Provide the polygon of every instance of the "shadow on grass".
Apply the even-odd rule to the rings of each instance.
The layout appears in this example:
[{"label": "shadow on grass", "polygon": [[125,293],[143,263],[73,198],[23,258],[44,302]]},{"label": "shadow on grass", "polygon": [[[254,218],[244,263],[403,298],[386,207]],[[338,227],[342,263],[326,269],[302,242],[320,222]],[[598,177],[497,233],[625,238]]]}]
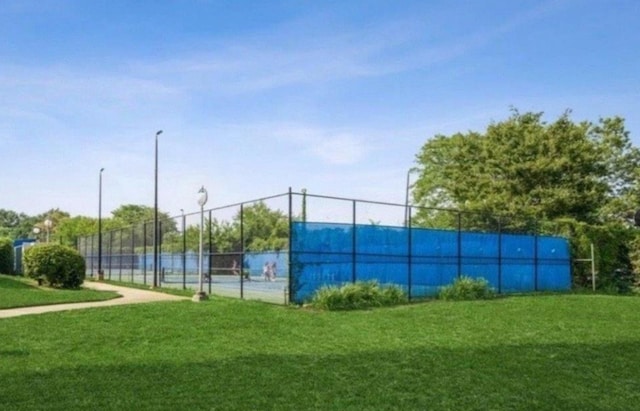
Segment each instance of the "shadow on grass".
[{"label": "shadow on grass", "polygon": [[348,355],[286,355],[270,354],[187,361],[182,358],[169,358],[163,364],[124,364],[116,366],[85,365],[42,372],[0,373],[0,410],[89,409],[154,409],[293,410],[316,409],[347,410],[399,410],[454,409],[458,410],[515,409],[599,410],[636,408],[639,400],[637,364],[640,360],[640,352],[637,342],[603,345],[562,344],[554,345],[499,346],[486,349],[453,350],[440,348],[370,352],[352,352]]},{"label": "shadow on grass", "polygon": [[0,289],[35,289],[38,288],[34,285],[28,284],[26,279],[15,277],[0,275]]}]

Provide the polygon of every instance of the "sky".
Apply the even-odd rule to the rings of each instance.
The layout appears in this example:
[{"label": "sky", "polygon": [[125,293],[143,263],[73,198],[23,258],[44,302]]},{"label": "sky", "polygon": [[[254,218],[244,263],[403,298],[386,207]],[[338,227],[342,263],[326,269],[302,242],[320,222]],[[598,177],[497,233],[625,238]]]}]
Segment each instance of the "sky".
[{"label": "sky", "polygon": [[573,121],[597,121],[601,117],[622,116],[635,145],[640,146],[640,0],[519,0],[339,1],[99,0],[0,0],[0,208],[36,215],[55,207],[75,215],[98,216],[99,172],[103,167],[102,208],[104,215],[124,204],[154,205],[154,148],[156,131],[163,130],[158,140],[158,196],[160,209],[173,215],[198,209],[197,192],[202,185],[209,191],[209,208],[304,188],[312,193],[404,204],[407,173],[421,147],[435,135],[484,130],[488,124],[508,118],[511,110],[544,112],[546,121],[553,121],[569,108]]}]

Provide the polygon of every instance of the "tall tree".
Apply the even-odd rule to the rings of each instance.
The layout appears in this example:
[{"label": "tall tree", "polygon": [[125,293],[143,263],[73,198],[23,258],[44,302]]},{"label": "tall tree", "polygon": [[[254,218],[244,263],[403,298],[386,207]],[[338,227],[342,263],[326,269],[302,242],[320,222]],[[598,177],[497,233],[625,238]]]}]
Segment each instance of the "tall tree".
[{"label": "tall tree", "polygon": [[[243,208],[243,230],[245,245],[246,249],[253,251],[276,250],[281,250],[287,246],[288,236],[288,220],[286,215],[280,210],[272,210],[264,202],[259,202]],[[240,213],[238,212],[234,218],[234,224],[239,224],[240,220]]]},{"label": "tall tree", "polygon": [[61,220],[57,226],[56,231],[56,239],[62,244],[70,246],[75,246],[77,237],[92,235],[97,232],[98,227],[98,223],[97,219],[84,216],[76,216]]},{"label": "tall tree", "polygon": [[[640,169],[640,152],[632,145],[621,118],[601,119],[597,125],[587,122],[576,123],[570,120],[569,111],[550,124],[542,121],[542,113],[520,113],[515,110],[507,120],[489,125],[484,133],[470,132],[465,134],[459,133],[449,136],[439,135],[425,143],[417,157],[420,176],[414,187],[413,195],[417,204],[428,207],[452,207],[484,213],[500,213],[548,219],[567,217],[586,222],[593,222],[620,217],[638,194],[638,173]],[[433,212],[421,211],[417,217],[418,222],[427,223],[435,218]],[[608,215],[602,212],[611,209]]]}]

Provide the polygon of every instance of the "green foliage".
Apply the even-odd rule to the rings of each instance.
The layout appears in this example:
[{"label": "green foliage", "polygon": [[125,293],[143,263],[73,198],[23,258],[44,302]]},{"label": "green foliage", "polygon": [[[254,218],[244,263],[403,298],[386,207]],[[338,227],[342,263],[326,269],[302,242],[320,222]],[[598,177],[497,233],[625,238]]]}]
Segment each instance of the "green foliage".
[{"label": "green foliage", "polygon": [[69,213],[60,210],[60,208],[51,209],[44,213],[34,216],[29,216],[23,213],[19,213],[9,210],[0,209],[0,237],[8,237],[12,239],[25,238],[29,238],[34,236],[33,230],[36,226],[40,230],[40,234],[36,236],[43,240],[46,236],[46,228],[44,225],[44,221],[49,218],[52,222],[52,227],[49,238],[54,239],[57,226],[61,220],[69,217]]},{"label": "green foliage", "polygon": [[0,238],[0,273],[5,274],[12,274],[13,272],[14,259],[13,252],[13,242],[8,238]]},{"label": "green foliage", "polygon": [[[270,209],[263,201],[244,207],[242,217],[239,210],[231,221],[212,219],[205,219],[204,226],[204,236],[203,240],[205,249],[209,249],[209,232],[211,233],[212,247],[214,251],[220,253],[236,251],[240,251],[243,247],[241,243],[240,226],[242,220],[243,227],[244,248],[248,251],[264,251],[281,250],[287,247],[288,241],[288,218],[282,211]],[[183,248],[183,242],[182,233],[175,232],[163,237],[163,250],[171,252],[181,252]],[[199,225],[192,225],[185,228],[186,235],[185,242],[187,251],[197,251],[199,244]]]},{"label": "green foliage", "polygon": [[483,278],[473,278],[466,276],[461,276],[455,280],[453,284],[441,288],[438,294],[438,298],[444,300],[454,300],[458,301],[463,300],[468,300],[489,299],[495,297],[495,292],[489,285],[488,281]]},{"label": "green foliage", "polygon": [[[520,113],[514,110],[512,116],[504,121],[489,125],[484,133],[470,132],[466,134],[458,133],[451,136],[439,135],[425,143],[417,157],[419,177],[414,186],[414,199],[420,206],[451,207],[478,212],[502,213],[550,220],[566,217],[590,223],[620,218],[620,210],[633,204],[638,198],[638,171],[640,167],[640,150],[632,146],[622,118],[602,119],[598,124],[572,122],[567,112],[550,125],[542,120],[542,113]],[[420,210],[415,219],[417,224],[425,224],[433,217]]]},{"label": "green foliage", "polygon": [[85,276],[85,262],[83,257],[75,250],[69,247],[58,244],[45,244],[32,247],[25,251],[24,260],[24,265],[25,275],[34,279],[41,279],[47,282],[51,287],[72,288],[77,288],[83,283]]},{"label": "green foliage", "polygon": [[406,295],[400,287],[393,285],[381,285],[375,281],[349,283],[340,287],[330,286],[321,287],[312,297],[310,305],[315,308],[330,310],[348,310],[397,305],[405,303],[407,300]]},{"label": "green foliage", "polygon": [[[259,202],[244,208],[243,212],[244,238],[247,250],[252,251],[280,250],[286,247],[288,242],[288,218],[282,211],[270,209],[264,202]],[[239,224],[240,216],[239,212],[234,218],[235,222]]]},{"label": "green foliage", "polygon": [[82,216],[76,216],[74,217],[61,220],[57,226],[56,233],[56,240],[63,245],[74,246],[77,238],[81,236],[88,236],[98,231],[98,219]]},{"label": "green foliage", "polygon": [[[543,233],[563,236],[569,238],[571,249],[571,253],[575,259],[590,259],[590,245],[594,244],[597,285],[598,289],[619,289],[624,292],[629,287],[624,285],[626,281],[633,282],[633,266],[631,258],[637,255],[637,248],[633,251],[638,244],[638,231],[617,223],[610,223],[603,225],[593,225],[567,218],[543,223],[540,227]],[[573,262],[573,282],[578,286],[591,287],[591,264],[587,262]]]}]

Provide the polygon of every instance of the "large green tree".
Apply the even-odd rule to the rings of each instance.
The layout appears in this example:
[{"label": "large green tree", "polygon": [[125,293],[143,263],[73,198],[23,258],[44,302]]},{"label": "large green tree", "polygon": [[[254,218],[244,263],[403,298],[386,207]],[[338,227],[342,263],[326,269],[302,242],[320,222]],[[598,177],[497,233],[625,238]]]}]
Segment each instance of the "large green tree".
[{"label": "large green tree", "polygon": [[84,216],[74,216],[61,220],[56,228],[56,239],[62,244],[75,247],[77,238],[91,235],[97,232],[98,226],[98,219]]},{"label": "large green tree", "polygon": [[[638,197],[638,178],[640,167],[640,151],[632,146],[622,118],[601,119],[597,124],[586,122],[573,122],[567,112],[551,123],[543,122],[541,113],[520,113],[515,110],[507,120],[489,125],[485,132],[458,133],[450,136],[438,135],[424,144],[417,157],[417,166],[420,176],[415,184],[413,194],[416,204],[427,207],[449,207],[485,213],[517,215],[549,220],[564,217],[592,223],[620,219],[636,204]],[[416,219],[425,223],[438,214],[422,210]]]},{"label": "large green tree", "polygon": [[[242,250],[255,251],[280,250],[286,248],[288,241],[288,219],[285,213],[279,210],[270,209],[263,201],[251,205],[245,206],[242,211],[242,217],[239,210],[234,216],[231,221],[214,219],[205,219],[204,228],[204,248],[209,249],[209,232],[211,233],[212,247],[214,251],[219,253],[232,252],[238,252]],[[190,251],[197,251],[199,242],[199,225],[189,225],[185,231],[185,237],[186,249]],[[164,237],[163,250],[178,252],[182,251],[183,243],[182,233],[176,232]],[[244,248],[241,242],[241,222],[242,224],[242,234],[244,241]]]}]

